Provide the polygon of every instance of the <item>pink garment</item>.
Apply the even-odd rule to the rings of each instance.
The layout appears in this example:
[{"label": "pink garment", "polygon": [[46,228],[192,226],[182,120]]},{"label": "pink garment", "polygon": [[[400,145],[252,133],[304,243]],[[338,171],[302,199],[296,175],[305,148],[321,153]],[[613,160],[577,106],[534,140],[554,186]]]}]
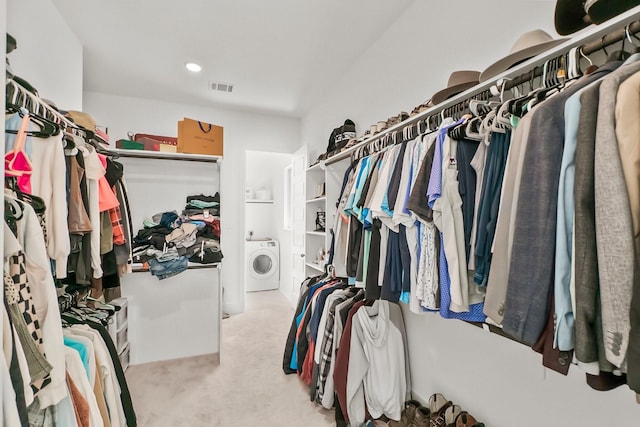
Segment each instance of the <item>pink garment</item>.
[{"label": "pink garment", "polygon": [[[104,174],[98,179],[99,209],[100,212],[104,212],[119,207],[119,202],[116,195],[110,186]],[[98,156],[102,165],[103,169],[106,169],[107,164],[106,155],[98,154]]]},{"label": "pink garment", "polygon": [[5,154],[5,176],[9,176],[16,177],[18,188],[24,193],[31,194],[32,190],[31,183],[31,176],[33,168],[29,159],[24,150],[30,121],[29,115],[25,114],[21,121],[15,141],[13,150]]}]

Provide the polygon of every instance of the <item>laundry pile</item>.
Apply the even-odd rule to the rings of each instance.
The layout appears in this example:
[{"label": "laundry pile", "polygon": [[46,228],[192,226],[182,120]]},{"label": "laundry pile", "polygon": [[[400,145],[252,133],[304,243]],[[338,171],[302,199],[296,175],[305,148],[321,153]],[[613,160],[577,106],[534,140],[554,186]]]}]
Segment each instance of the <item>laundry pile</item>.
[{"label": "laundry pile", "polygon": [[176,275],[186,270],[189,262],[203,264],[212,264],[221,262],[223,257],[220,246],[220,196],[218,192],[213,196],[197,195],[187,196],[185,208],[180,216],[176,211],[168,211],[159,213],[143,221],[144,228],[140,230],[134,239],[133,257],[134,262],[147,263],[152,274],[162,280]]}]

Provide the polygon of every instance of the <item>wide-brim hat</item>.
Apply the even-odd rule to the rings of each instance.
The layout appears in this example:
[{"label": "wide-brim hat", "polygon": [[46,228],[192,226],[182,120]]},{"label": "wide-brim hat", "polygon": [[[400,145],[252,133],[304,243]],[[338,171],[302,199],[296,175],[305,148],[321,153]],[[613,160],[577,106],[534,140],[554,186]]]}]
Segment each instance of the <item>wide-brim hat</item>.
[{"label": "wide-brim hat", "polygon": [[559,35],[567,35],[572,34],[586,27],[591,24],[590,18],[586,13],[584,0],[557,0],[555,7],[554,18],[555,28]]},{"label": "wide-brim hat", "polygon": [[436,105],[451,97],[463,92],[479,83],[480,72],[476,71],[462,70],[464,71],[455,71],[451,73],[448,82],[447,87],[435,93],[431,98],[432,104]]},{"label": "wide-brim hat", "polygon": [[77,125],[85,129],[90,131],[95,132],[96,128],[96,122],[94,118],[90,115],[84,112],[78,111],[67,111],[67,116]]},{"label": "wide-brim hat", "polygon": [[600,24],[640,4],[640,0],[609,0],[605,1],[601,0],[587,0],[585,3],[585,9],[589,17],[594,24]]},{"label": "wide-brim hat", "polygon": [[567,35],[572,34],[584,28],[593,23],[600,24],[640,4],[640,0],[557,0],[555,8],[554,20],[556,31],[561,35]]},{"label": "wide-brim hat", "polygon": [[538,55],[557,45],[566,41],[566,39],[555,39],[543,30],[539,29],[527,32],[521,35],[512,47],[508,55],[497,61],[491,65],[481,73],[480,78],[481,82],[496,76],[514,66]]}]

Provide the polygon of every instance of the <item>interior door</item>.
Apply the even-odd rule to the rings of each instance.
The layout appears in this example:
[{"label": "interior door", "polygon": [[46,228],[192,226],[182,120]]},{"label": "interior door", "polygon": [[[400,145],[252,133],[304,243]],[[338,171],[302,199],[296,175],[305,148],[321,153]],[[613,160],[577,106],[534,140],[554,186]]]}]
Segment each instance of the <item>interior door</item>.
[{"label": "interior door", "polygon": [[292,262],[293,270],[292,275],[291,292],[296,302],[298,297],[300,285],[305,278],[305,182],[307,149],[304,147],[294,153],[293,158],[292,183],[292,255],[293,259]]}]

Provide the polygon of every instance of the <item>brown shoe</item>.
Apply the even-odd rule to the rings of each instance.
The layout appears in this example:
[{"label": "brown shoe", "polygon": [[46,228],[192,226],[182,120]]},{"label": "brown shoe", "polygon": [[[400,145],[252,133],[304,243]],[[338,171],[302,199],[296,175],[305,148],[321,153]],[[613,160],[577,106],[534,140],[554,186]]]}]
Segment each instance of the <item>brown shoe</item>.
[{"label": "brown shoe", "polygon": [[430,416],[431,414],[429,408],[421,406],[416,409],[414,416],[413,422],[408,427],[430,427]]},{"label": "brown shoe", "polygon": [[477,420],[472,416],[472,415],[468,413],[463,411],[462,413],[457,416],[455,427],[472,427],[478,424]]},{"label": "brown shoe", "polygon": [[449,401],[441,394],[438,393],[431,396],[429,400],[430,418],[430,427],[445,427],[445,412],[447,408],[454,404],[450,401]]},{"label": "brown shoe", "polygon": [[405,402],[405,406],[401,414],[401,419],[398,421],[392,420],[388,422],[389,427],[411,427],[417,410],[421,406],[420,402],[414,400],[410,400]]}]

